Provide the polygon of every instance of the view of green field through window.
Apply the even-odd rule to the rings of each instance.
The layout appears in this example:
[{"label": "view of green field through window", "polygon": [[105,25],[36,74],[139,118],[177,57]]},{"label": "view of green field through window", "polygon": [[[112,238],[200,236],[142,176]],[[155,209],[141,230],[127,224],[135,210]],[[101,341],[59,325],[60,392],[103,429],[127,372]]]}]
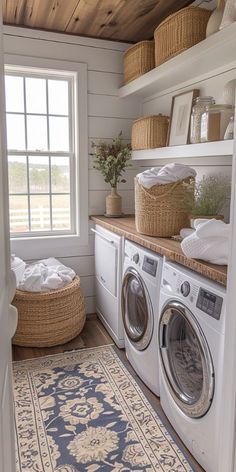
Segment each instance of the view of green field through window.
[{"label": "view of green field through window", "polygon": [[70,80],[60,78],[27,76],[27,74],[14,72],[5,75],[6,87],[7,136],[9,174],[10,229],[13,234],[38,232],[67,231],[71,230],[71,162],[72,156],[70,104],[71,93],[70,88],[71,84]]}]

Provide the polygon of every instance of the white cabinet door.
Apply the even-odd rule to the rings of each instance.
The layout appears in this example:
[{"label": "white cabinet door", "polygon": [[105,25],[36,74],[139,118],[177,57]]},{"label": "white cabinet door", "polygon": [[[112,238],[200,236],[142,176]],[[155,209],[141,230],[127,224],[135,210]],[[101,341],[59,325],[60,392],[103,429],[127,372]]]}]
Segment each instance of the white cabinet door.
[{"label": "white cabinet door", "polygon": [[13,312],[9,310],[10,292],[12,293],[10,286],[10,270],[9,263],[10,259],[9,242],[8,215],[8,192],[6,182],[7,182],[6,161],[5,130],[5,115],[4,96],[3,73],[3,56],[2,25],[1,6],[0,9],[0,103],[0,472],[13,472],[15,469],[13,412],[12,391],[11,364],[11,331],[9,322]]},{"label": "white cabinet door", "polygon": [[117,279],[118,249],[117,244],[112,233],[106,232],[105,234],[104,232],[100,234],[97,231],[95,234],[95,275],[98,280],[113,296],[117,297]]}]

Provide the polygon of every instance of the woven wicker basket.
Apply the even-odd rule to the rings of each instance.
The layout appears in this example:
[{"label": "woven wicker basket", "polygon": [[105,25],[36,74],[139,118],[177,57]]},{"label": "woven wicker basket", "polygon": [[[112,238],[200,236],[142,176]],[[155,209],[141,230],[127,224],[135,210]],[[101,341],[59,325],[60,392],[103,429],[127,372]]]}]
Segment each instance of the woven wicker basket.
[{"label": "woven wicker basket", "polygon": [[155,45],[154,41],[143,41],[134,45],[127,50],[124,54],[124,84],[126,84],[149,71],[155,67]]},{"label": "woven wicker basket", "polygon": [[45,293],[27,292],[17,290],[12,304],[18,309],[18,324],[16,332],[13,338],[13,344],[21,346],[42,347],[46,347],[53,346],[65,343],[77,336],[81,331],[85,322],[85,307],[84,298],[80,289],[80,277],[76,276],[74,280],[63,288]]},{"label": "woven wicker basket", "polygon": [[161,185],[155,185],[149,189],[147,189],[140,185],[137,178],[135,178],[135,218],[136,228],[139,233],[159,237],[170,237],[179,234],[180,230],[188,224],[188,215],[181,209],[181,205],[189,188],[186,184],[189,184],[190,179],[187,179],[173,183]]},{"label": "woven wicker basket", "polygon": [[132,128],[132,134],[131,141],[133,150],[145,149],[162,147],[166,146],[167,137],[169,122],[169,117],[161,115],[155,115],[151,116],[147,116],[134,121]]},{"label": "woven wicker basket", "polygon": [[206,38],[206,29],[209,18],[211,14],[211,11],[197,7],[187,7],[167,17],[154,31],[155,45],[155,67],[165,62]]}]

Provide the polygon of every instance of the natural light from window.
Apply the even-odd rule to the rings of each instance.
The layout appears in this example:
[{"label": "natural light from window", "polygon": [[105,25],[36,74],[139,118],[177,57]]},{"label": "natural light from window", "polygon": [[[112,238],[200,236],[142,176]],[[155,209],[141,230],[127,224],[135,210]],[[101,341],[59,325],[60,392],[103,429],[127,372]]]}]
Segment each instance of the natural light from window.
[{"label": "natural light from window", "polygon": [[7,138],[9,173],[10,230],[13,237],[64,234],[73,234],[75,227],[75,212],[73,207],[74,195],[75,162],[74,139],[73,94],[73,77],[57,75],[56,76],[45,73],[29,73],[21,71],[7,71],[5,78],[7,126]]}]

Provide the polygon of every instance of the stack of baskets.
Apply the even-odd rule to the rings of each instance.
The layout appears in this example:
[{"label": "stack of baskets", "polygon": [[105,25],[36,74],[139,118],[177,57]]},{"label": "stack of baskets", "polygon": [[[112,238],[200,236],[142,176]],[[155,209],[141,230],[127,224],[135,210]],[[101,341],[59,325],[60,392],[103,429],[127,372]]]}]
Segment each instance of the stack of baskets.
[{"label": "stack of baskets", "polygon": [[154,33],[155,45],[153,41],[143,41],[134,45],[125,52],[124,57],[124,84],[126,84],[172,58],[206,38],[206,29],[209,18],[212,12],[202,8],[189,6],[180,10],[166,18],[156,29]]},{"label": "stack of baskets", "polygon": [[148,189],[141,185],[136,176],[135,181],[135,218],[136,228],[139,233],[151,236],[162,237],[170,237],[179,234],[182,228],[188,226],[188,214],[181,208],[187,192],[191,191],[192,186],[189,185],[193,178],[189,178],[179,181],[162,185],[155,185]]},{"label": "stack of baskets", "polygon": [[18,324],[16,332],[13,338],[13,344],[21,346],[36,347],[49,347],[66,343],[78,335],[83,328],[85,321],[85,303],[80,287],[80,277],[76,276],[72,282],[60,289],[54,290],[44,293],[29,292],[17,290],[12,304],[18,309]]}]

